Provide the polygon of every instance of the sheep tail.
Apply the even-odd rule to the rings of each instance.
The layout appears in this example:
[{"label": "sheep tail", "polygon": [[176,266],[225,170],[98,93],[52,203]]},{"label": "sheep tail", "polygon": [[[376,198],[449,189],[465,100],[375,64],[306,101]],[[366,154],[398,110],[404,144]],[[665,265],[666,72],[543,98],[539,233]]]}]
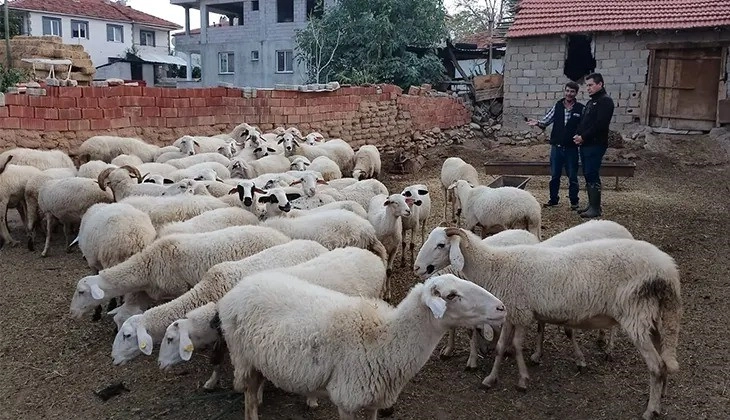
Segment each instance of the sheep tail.
[{"label": "sheep tail", "polygon": [[388,256],[387,251],[381,241],[374,237],[373,240],[369,245],[368,250],[379,256],[382,260],[385,266],[389,265],[388,264]]},{"label": "sheep tail", "polygon": [[678,346],[680,325],[682,313],[682,305],[681,298],[678,291],[672,290],[672,294],[659,301],[659,306],[661,317],[661,321],[659,324],[659,331],[661,338],[661,356],[666,365],[668,373],[672,373],[679,370],[679,364],[677,360],[676,350]]},{"label": "sheep tail", "polygon": [[79,236],[78,236],[69,244],[68,249],[71,249],[74,245],[78,244],[79,240]]}]

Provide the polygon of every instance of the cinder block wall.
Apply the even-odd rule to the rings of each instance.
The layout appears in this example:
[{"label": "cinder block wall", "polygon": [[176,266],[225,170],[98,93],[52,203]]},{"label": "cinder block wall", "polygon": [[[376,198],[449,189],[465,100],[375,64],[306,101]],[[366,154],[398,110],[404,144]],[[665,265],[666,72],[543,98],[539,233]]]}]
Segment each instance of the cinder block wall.
[{"label": "cinder block wall", "polygon": [[47,87],[47,96],[31,96],[20,94],[5,95],[6,106],[0,106],[0,150],[13,147],[60,149],[71,152],[88,137],[101,134],[139,137],[151,143],[167,145],[183,135],[211,135],[229,132],[237,125],[243,122],[259,126],[262,130],[270,130],[278,126],[297,126],[303,133],[318,131],[330,138],[342,138],[356,148],[365,144],[373,144],[384,150],[411,144],[413,132],[460,127],[469,123],[472,116],[462,101],[456,98],[405,95],[397,85],[379,85],[367,87],[345,87],[333,92],[304,92],[277,90],[258,90],[254,97],[244,97],[243,90],[226,88],[168,89],[153,87]]},{"label": "cinder block wall", "polygon": [[[567,37],[556,35],[551,36],[508,39],[507,52],[505,59],[504,127],[509,130],[526,129],[523,116],[539,118],[562,96],[563,86],[570,80],[563,74],[567,48]],[[646,85],[649,54],[648,43],[730,41],[730,33],[713,31],[687,31],[680,33],[644,33],[640,32],[602,33],[594,35],[596,70],[604,76],[606,88],[616,105],[611,128],[619,131],[629,124],[638,122],[643,98],[642,93]],[[585,103],[588,98],[583,86],[577,100]],[[730,69],[730,54],[729,54],[726,68]],[[728,94],[730,98],[730,83],[727,83]]]}]

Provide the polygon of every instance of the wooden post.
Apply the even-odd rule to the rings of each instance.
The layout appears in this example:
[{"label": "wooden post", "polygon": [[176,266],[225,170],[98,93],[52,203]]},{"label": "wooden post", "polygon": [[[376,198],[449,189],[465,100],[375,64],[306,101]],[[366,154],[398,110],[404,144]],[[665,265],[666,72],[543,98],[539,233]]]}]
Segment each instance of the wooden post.
[{"label": "wooden post", "polygon": [[10,70],[12,62],[11,54],[10,37],[9,12],[9,0],[5,0],[4,15],[4,21],[6,52],[7,64],[7,68]]}]

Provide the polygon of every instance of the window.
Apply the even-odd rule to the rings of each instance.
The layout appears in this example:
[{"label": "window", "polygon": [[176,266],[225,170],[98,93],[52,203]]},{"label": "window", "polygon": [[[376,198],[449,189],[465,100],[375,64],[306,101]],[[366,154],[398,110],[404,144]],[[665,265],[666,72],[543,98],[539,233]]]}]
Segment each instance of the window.
[{"label": "window", "polygon": [[276,51],[277,57],[277,73],[293,73],[293,51],[291,50]]},{"label": "window", "polygon": [[258,50],[255,50],[251,51],[251,61],[259,61],[259,52]]},{"label": "window", "polygon": [[140,45],[146,46],[150,46],[154,47],[155,45],[155,32],[153,31],[141,30],[140,33]]},{"label": "window", "polygon": [[306,16],[309,21],[311,15],[312,16],[319,18],[323,17],[324,5],[322,0],[306,0]]},{"label": "window", "polygon": [[219,60],[219,74],[234,74],[234,53],[230,52],[221,52],[218,54]]},{"label": "window", "polygon": [[42,17],[43,35],[62,36],[61,23],[61,18]]},{"label": "window", "polygon": [[567,36],[567,56],[564,63],[564,74],[572,81],[581,83],[583,77],[593,72],[596,67],[596,61],[593,52],[594,44],[590,36],[576,34]]},{"label": "window", "polygon": [[123,32],[123,28],[121,25],[117,25],[107,24],[107,42],[124,42]]},{"label": "window", "polygon": [[257,0],[253,0],[252,3],[252,11],[258,11],[259,9],[259,1]]},{"label": "window", "polygon": [[293,0],[277,0],[277,22],[281,23],[284,22],[294,22],[294,4]]},{"label": "window", "polygon": [[71,38],[80,38],[89,39],[88,28],[88,22],[84,21],[75,20],[71,20]]}]

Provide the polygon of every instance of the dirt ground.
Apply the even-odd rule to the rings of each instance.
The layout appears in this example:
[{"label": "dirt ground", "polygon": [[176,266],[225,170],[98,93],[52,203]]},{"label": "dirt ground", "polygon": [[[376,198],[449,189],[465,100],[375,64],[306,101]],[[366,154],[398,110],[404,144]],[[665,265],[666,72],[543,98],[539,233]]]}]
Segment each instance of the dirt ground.
[{"label": "dirt ground", "polygon": [[[200,389],[208,374],[208,352],[196,353],[192,361],[164,374],[157,368],[156,357],[141,357],[122,367],[112,366],[110,353],[115,330],[111,319],[74,321],[68,317],[69,302],[77,280],[90,272],[79,252],[64,254],[61,235],[57,235],[50,256],[44,259],[22,248],[1,249],[0,263],[0,419],[241,419],[242,397],[230,391],[232,370],[225,371],[222,391],[209,394]],[[730,353],[728,349],[730,284],[728,195],[730,191],[730,167],[715,143],[706,136],[682,138],[664,138],[669,153],[659,154],[643,150],[631,151],[638,155],[636,177],[624,181],[619,191],[613,191],[613,179],[604,177],[604,217],[622,223],[639,239],[650,241],[676,258],[681,269],[685,310],[678,354],[681,370],[670,378],[664,409],[666,419],[730,419]],[[446,361],[438,358],[441,343],[428,363],[404,389],[396,405],[393,419],[635,419],[644,411],[648,393],[648,374],[643,361],[623,333],[619,333],[613,361],[606,361],[596,343],[596,332],[585,331],[579,336],[589,366],[578,374],[568,341],[559,329],[548,325],[542,365],[529,367],[531,380],[526,394],[516,391],[517,369],[513,359],[507,358],[496,387],[486,392],[478,387],[490,368],[493,354],[482,360],[477,372],[464,371],[469,348],[465,332],[459,330],[455,355]],[[459,146],[431,149],[426,167],[418,175],[385,176],[384,182],[392,192],[412,183],[428,183],[435,202],[429,228],[441,222],[443,199],[438,178],[441,163],[447,156],[460,156],[480,170],[486,160],[547,158],[547,146],[501,146],[490,150],[475,140]],[[268,387],[260,414],[265,419],[336,419],[336,409],[326,400],[316,410],[306,410],[305,399]],[[568,206],[564,182],[560,207],[543,210],[544,237],[548,237],[582,221]],[[417,281],[408,263],[396,271],[397,301]],[[93,391],[120,380],[131,390],[102,403]],[[547,199],[547,177],[533,177],[526,186],[541,202]],[[11,210],[13,235],[19,240],[24,233],[17,225],[17,215]],[[534,328],[526,342],[528,356],[534,347]],[[612,157],[627,150],[610,150]],[[492,178],[482,174],[482,182],[488,183]]]}]

